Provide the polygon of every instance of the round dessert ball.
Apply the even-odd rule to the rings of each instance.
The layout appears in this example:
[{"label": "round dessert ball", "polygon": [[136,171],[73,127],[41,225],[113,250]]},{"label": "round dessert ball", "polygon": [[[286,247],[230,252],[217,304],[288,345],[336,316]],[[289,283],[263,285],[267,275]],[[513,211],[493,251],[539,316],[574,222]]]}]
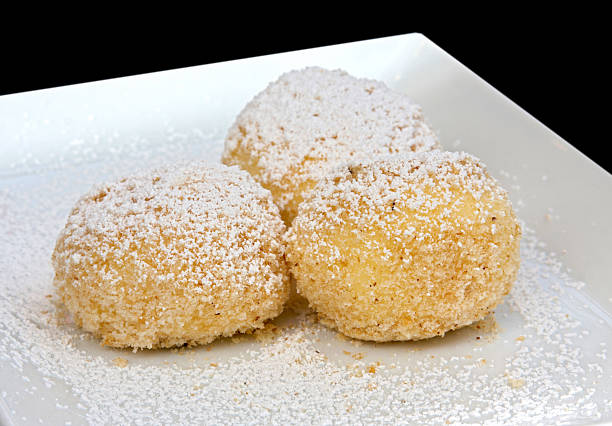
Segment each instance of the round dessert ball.
[{"label": "round dessert ball", "polygon": [[448,331],[484,318],[508,294],[518,272],[521,230],[506,193],[488,173],[476,158],[467,154],[433,151],[409,155],[400,155],[366,163],[354,163],[336,170],[321,181],[300,206],[299,212],[287,234],[287,261],[295,278],[298,292],[305,297],[324,323],[353,338],[376,341],[414,340],[444,335]]},{"label": "round dessert ball", "polygon": [[238,116],[227,134],[222,160],[226,165],[237,165],[246,170],[260,183],[271,192],[285,222],[289,225],[297,213],[298,206],[321,178],[336,166],[350,160],[359,160],[382,154],[428,151],[440,147],[436,135],[426,123],[420,106],[413,103],[403,94],[392,90],[379,81],[355,78],[340,70],[331,71],[316,67],[286,73],[251,100]]},{"label": "round dessert ball", "polygon": [[55,284],[64,304],[78,325],[102,339],[102,344],[114,347],[158,348],[209,343],[216,338],[263,327],[264,321],[280,314],[289,294],[289,282],[282,238],[285,226],[268,190],[264,189],[245,172],[237,168],[198,162],[158,169],[96,187],[78,201],[58,239],[52,259],[55,270]]}]

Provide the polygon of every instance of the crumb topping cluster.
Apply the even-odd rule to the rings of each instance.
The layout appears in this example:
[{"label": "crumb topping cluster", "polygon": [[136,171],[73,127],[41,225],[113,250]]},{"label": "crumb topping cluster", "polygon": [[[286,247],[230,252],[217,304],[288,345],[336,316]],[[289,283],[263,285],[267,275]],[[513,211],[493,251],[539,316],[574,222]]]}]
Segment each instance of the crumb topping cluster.
[{"label": "crumb topping cluster", "polygon": [[333,171],[318,184],[299,208],[299,212],[286,236],[289,267],[295,278],[298,292],[306,297],[323,322],[354,338],[378,341],[411,340],[443,335],[447,332],[481,319],[489,313],[510,290],[519,266],[520,229],[506,194],[475,157],[465,153],[435,151],[389,156],[368,161],[348,162]]}]

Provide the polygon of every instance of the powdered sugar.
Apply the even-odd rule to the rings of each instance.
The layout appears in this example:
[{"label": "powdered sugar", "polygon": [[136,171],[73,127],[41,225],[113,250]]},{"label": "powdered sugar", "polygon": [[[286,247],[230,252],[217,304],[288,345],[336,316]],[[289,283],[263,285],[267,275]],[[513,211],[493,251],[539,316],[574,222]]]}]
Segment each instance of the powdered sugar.
[{"label": "powdered sugar", "polygon": [[[554,423],[609,419],[612,413],[610,388],[606,384],[612,369],[600,336],[609,334],[609,317],[582,307],[592,303],[565,271],[558,258],[546,252],[531,229],[523,227],[522,264],[518,279],[506,302],[497,309],[495,317],[501,331],[491,335],[471,327],[428,341],[390,344],[352,343],[311,322],[307,313],[296,315],[289,310],[276,322],[282,329],[270,344],[261,344],[248,337],[237,343],[227,340],[193,350],[141,352],[136,354],[99,347],[97,342],[73,327],[53,295],[50,253],[72,205],[92,184],[128,174],[140,163],[127,159],[2,181],[0,192],[0,267],[3,291],[0,295],[0,358],[3,398],[9,409],[26,417],[22,422],[79,423],[107,424],[182,423],[292,423],[296,424],[415,423]],[[169,146],[148,154],[152,164],[207,155],[201,146],[187,153]],[[125,368],[112,364],[117,357],[127,360]],[[35,400],[38,409],[27,408]]]},{"label": "powdered sugar", "polygon": [[[379,81],[355,78],[340,70],[331,71],[316,67],[285,73],[251,100],[239,115],[228,133],[224,153],[224,163],[239,164],[238,157],[248,155],[248,162],[256,167],[259,174],[255,177],[266,187],[272,186],[288,191],[295,183],[309,180],[318,181],[328,170],[350,158],[368,158],[374,155],[425,151],[440,148],[437,137],[426,122],[420,106],[414,103],[404,94],[390,90],[385,84]],[[276,200],[282,210],[295,194],[286,193],[284,198]]]},{"label": "powdered sugar", "polygon": [[[54,256],[56,268],[66,268],[61,274],[70,275],[74,265],[86,259],[94,270],[99,266],[90,259],[89,253],[94,249],[104,259],[115,259],[118,267],[124,268],[123,258],[132,257],[138,270],[144,261],[137,255],[135,247],[140,247],[145,242],[155,244],[156,250],[150,250],[141,270],[150,272],[149,264],[157,265],[157,269],[169,274],[152,278],[162,282],[171,281],[187,292],[202,292],[202,288],[210,288],[215,281],[225,281],[240,289],[256,283],[269,286],[264,290],[269,293],[281,283],[269,267],[274,260],[259,256],[262,238],[282,234],[284,228],[269,193],[254,182],[246,172],[214,163],[197,162],[174,165],[137,174],[109,184],[98,184],[77,202],[59,239],[61,243]],[[121,272],[106,264],[103,281],[111,287],[123,279]],[[204,271],[199,267],[211,258],[223,258],[223,263],[210,262]],[[264,283],[257,280],[258,276],[270,276]],[[151,280],[145,273],[138,278]]]},{"label": "powdered sugar", "polygon": [[[348,162],[327,175],[316,189],[314,196],[300,206],[300,211],[325,213],[327,220],[322,226],[331,228],[347,220],[355,224],[358,229],[370,229],[376,222],[394,220],[392,215],[381,216],[380,212],[391,212],[401,204],[405,205],[411,210],[419,211],[420,216],[416,216],[420,226],[411,233],[420,241],[438,237],[430,233],[432,227],[439,229],[440,225],[431,226],[429,213],[445,206],[438,217],[448,220],[454,219],[457,225],[470,226],[490,221],[489,210],[492,210],[491,202],[495,200],[507,200],[507,194],[496,182],[483,171],[487,170],[478,159],[467,153],[432,151],[428,152],[378,157],[376,163],[377,167],[371,167],[368,161],[360,161]],[[460,196],[467,193],[476,201],[474,209],[477,213],[473,218],[455,214],[461,208]],[[493,198],[488,200],[481,199],[485,192]],[[300,223],[306,225],[308,221],[304,216]]]}]

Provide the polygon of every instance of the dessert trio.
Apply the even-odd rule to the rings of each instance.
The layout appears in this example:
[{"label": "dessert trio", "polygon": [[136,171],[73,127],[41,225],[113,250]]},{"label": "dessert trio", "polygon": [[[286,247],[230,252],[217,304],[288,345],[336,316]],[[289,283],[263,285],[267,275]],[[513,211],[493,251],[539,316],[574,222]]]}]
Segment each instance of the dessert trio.
[{"label": "dessert trio", "polygon": [[253,98],[238,115],[226,138],[221,164],[198,162],[174,164],[95,187],[77,202],[60,234],[52,257],[57,291],[78,325],[100,338],[103,345],[138,349],[207,344],[216,338],[257,329],[281,313],[294,285],[323,323],[350,337],[381,342],[422,339],[440,335],[484,318],[508,295],[518,271],[521,230],[507,195],[478,159],[467,153],[445,152],[419,106],[381,82],[353,77],[343,71],[312,67],[286,73]]}]

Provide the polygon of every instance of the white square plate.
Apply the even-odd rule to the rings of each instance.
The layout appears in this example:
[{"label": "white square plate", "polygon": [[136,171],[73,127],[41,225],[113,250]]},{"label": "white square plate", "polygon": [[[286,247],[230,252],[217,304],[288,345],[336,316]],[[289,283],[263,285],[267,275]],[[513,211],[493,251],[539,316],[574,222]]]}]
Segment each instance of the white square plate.
[{"label": "white square plate", "polygon": [[[612,365],[606,350],[612,343],[612,177],[421,34],[406,35],[0,97],[0,420],[3,424],[162,423],[251,423],[490,422],[590,423],[612,420]],[[422,105],[427,118],[447,150],[464,150],[480,157],[508,192],[525,227],[521,275],[514,289],[491,321],[422,342],[361,345],[337,338],[334,332],[287,329],[266,345],[245,337],[239,344],[227,340],[189,351],[147,351],[134,353],[103,348],[58,317],[52,285],[50,257],[56,237],[76,199],[94,183],[165,161],[198,157],[218,161],[226,130],[247,101],[283,72],[311,65],[344,69],[355,76],[380,79]],[[118,356],[130,362],[124,369],[112,364]],[[290,312],[277,321],[278,325],[292,323]],[[292,347],[285,350],[284,336]]]}]

